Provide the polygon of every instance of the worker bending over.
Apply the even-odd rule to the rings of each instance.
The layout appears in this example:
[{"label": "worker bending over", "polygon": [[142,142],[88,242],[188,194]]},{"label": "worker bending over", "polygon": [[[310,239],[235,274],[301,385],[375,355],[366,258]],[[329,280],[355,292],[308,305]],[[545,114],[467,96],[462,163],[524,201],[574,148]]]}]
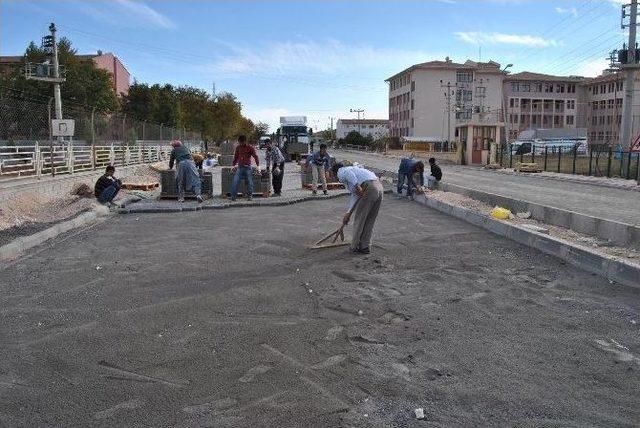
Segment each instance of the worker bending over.
[{"label": "worker bending over", "polygon": [[312,153],[306,160],[306,166],[307,174],[311,168],[312,176],[312,194],[317,195],[318,178],[320,177],[323,187],[323,194],[328,195],[327,184],[327,173],[329,172],[330,164],[330,157],[327,151],[327,145],[323,143],[319,145],[319,151]]},{"label": "worker bending over", "polygon": [[114,178],[115,171],[115,167],[109,164],[106,168],[105,174],[100,177],[95,184],[94,193],[98,201],[103,204],[111,204],[113,200],[121,188],[122,185],[121,180]]},{"label": "worker bending over", "polygon": [[190,150],[178,140],[172,140],[171,144],[173,148],[169,160],[169,169],[173,169],[174,163],[177,163],[176,181],[178,194],[178,202],[185,202],[185,192],[192,189],[199,203],[203,201],[201,193],[201,181],[199,173],[191,154]]},{"label": "worker bending over", "polygon": [[284,173],[285,159],[279,148],[274,145],[271,139],[266,139],[265,161],[267,168],[267,172],[271,172],[272,176],[272,184],[274,196],[281,196],[281,192]]},{"label": "worker bending over", "polygon": [[411,158],[403,158],[400,163],[398,174],[398,180],[397,191],[398,197],[402,196],[402,191],[405,181],[407,182],[407,196],[413,201],[413,191],[416,186],[414,179],[414,174],[418,174],[420,182],[420,186],[424,186],[424,180],[423,176],[424,170],[424,162]]},{"label": "worker bending over", "polygon": [[241,179],[245,180],[247,191],[247,199],[251,202],[253,195],[253,188],[252,165],[251,160],[253,157],[257,168],[259,165],[259,159],[253,146],[247,144],[246,137],[247,136],[241,135],[238,138],[238,144],[235,150],[234,156],[232,164],[233,166],[232,170],[234,174],[231,191],[231,200],[236,201],[238,186]]},{"label": "worker bending over", "polygon": [[355,209],[355,222],[351,247],[352,251],[363,254],[369,254],[371,250],[371,238],[374,226],[383,198],[383,188],[375,173],[364,168],[353,166],[346,167],[339,163],[333,167],[338,179],[350,193],[350,198],[347,212],[343,215],[343,225],[347,225]]}]

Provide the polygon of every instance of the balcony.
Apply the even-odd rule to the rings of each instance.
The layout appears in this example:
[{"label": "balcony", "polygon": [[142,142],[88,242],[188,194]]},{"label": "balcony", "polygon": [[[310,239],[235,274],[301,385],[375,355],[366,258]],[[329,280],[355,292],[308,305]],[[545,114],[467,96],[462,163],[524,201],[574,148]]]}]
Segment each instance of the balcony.
[{"label": "balcony", "polygon": [[456,118],[456,125],[463,126],[467,125],[502,126],[504,125],[504,120],[501,109],[496,112],[475,112],[467,114],[459,114]]}]

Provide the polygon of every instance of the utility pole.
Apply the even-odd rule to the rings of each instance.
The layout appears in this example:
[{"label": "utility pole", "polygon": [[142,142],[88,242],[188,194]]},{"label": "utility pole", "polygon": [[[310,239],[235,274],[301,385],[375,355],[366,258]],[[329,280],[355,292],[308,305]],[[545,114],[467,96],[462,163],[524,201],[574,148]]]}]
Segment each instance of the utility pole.
[{"label": "utility pole", "polygon": [[[500,89],[501,97],[502,113],[505,129],[505,142],[508,147],[509,144],[510,135],[509,122],[509,116],[507,110],[508,105],[502,92],[504,87],[504,80],[500,84],[501,91]],[[514,65],[512,64],[507,64],[501,71],[504,77],[508,74],[507,70]],[[499,147],[502,142],[498,141],[497,143]]]},{"label": "utility pole", "polygon": [[451,82],[447,82],[445,85],[441,79],[440,83],[442,88],[446,88],[444,94],[446,101],[447,123],[447,149],[451,143],[451,97],[455,95],[455,90],[458,86],[457,83],[451,84]]},{"label": "utility pole", "polygon": [[[55,24],[51,23],[49,27],[51,34],[52,39],[53,59],[53,79],[60,79],[60,73],[58,57],[58,49],[56,35],[57,30]],[[56,119],[62,119],[62,105],[61,98],[60,83],[54,80],[54,93],[55,113]]]},{"label": "utility pole", "polygon": [[[621,64],[621,68],[625,71],[625,83],[624,92],[625,90],[622,118],[620,137],[620,144],[622,148],[630,148],[632,129],[632,120],[635,70],[639,69],[636,56],[636,40],[637,18],[637,0],[631,0],[631,3],[622,6],[622,16],[621,29],[628,28],[629,33],[626,64]],[[629,23],[625,24],[624,19],[629,16]],[[629,6],[630,12],[626,11]]]},{"label": "utility pole", "polygon": [[[359,121],[360,119],[360,114],[364,112],[366,110],[362,109],[350,109],[350,112],[353,113],[357,113],[357,117]],[[361,136],[362,134],[361,129],[361,125],[362,124],[358,123],[358,132]]]}]

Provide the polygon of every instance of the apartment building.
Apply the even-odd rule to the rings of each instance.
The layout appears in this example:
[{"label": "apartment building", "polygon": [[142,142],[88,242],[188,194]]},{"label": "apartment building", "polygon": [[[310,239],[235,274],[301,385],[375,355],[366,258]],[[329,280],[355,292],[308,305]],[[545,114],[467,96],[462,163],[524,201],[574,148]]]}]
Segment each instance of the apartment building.
[{"label": "apartment building", "polygon": [[[624,103],[624,83],[625,77],[623,73],[609,73],[593,79],[588,79],[584,84],[584,89],[587,96],[587,100],[585,112],[588,139],[591,145],[617,145],[619,141],[623,107]],[[633,117],[634,117],[634,128],[638,129],[638,108],[634,107]]]},{"label": "apartment building", "polygon": [[582,84],[586,78],[575,76],[562,77],[530,72],[522,72],[507,76],[504,80],[503,90],[506,113],[506,125],[509,134],[507,137],[509,141],[516,139],[519,133],[525,130],[538,129],[567,128],[584,127],[584,115],[578,114],[584,111],[584,105],[586,98]]},{"label": "apartment building", "polygon": [[370,136],[375,140],[388,136],[389,134],[388,120],[378,119],[338,119],[336,127],[336,138],[339,140],[345,138],[350,132],[355,131],[364,136]]},{"label": "apartment building", "polygon": [[498,63],[492,61],[486,62],[467,61],[463,63],[455,63],[447,57],[444,61],[432,61],[414,65],[387,79],[389,86],[389,112],[390,136],[400,138],[405,137],[416,138],[426,141],[464,141],[466,146],[465,152],[469,163],[480,163],[486,159],[490,141],[500,140],[502,123],[502,83],[505,76]]}]

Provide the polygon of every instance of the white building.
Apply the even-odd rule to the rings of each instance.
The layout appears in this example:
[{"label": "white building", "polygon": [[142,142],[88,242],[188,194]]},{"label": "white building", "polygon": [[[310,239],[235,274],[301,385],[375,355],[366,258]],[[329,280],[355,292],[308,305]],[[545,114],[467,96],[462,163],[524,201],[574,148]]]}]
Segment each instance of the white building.
[{"label": "white building", "polygon": [[337,120],[336,135],[337,140],[344,139],[350,132],[355,131],[365,137],[370,135],[375,140],[388,136],[389,134],[388,120],[378,119],[341,119]]}]

